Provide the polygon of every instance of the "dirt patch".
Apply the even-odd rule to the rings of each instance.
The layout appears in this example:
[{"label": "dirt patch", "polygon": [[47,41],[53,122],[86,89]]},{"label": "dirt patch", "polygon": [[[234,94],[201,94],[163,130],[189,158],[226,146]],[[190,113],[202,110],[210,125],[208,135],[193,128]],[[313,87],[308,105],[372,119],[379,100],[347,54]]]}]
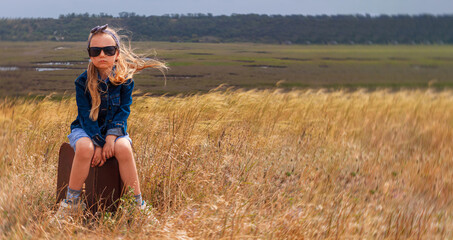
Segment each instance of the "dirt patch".
[{"label": "dirt patch", "polygon": [[215,54],[209,53],[188,53],[191,55],[213,55]]},{"label": "dirt patch", "polygon": [[380,59],[374,58],[360,58],[348,57],[344,58],[328,57],[324,57],[320,59],[322,60],[335,61],[376,61]]},{"label": "dirt patch", "polygon": [[409,58],[399,57],[390,57],[387,59],[397,61],[406,61],[411,60]]},{"label": "dirt patch", "polygon": [[449,61],[453,61],[453,57],[434,57],[431,59],[436,60]]},{"label": "dirt patch", "polygon": [[251,63],[256,62],[253,60],[234,60],[232,61],[238,62]]},{"label": "dirt patch", "polygon": [[270,65],[242,65],[245,67],[263,68],[287,68],[287,66]]},{"label": "dirt patch", "polygon": [[276,58],[274,59],[282,60],[297,61],[310,61],[314,59],[306,58],[293,58],[285,57],[283,58]]},{"label": "dirt patch", "polygon": [[234,52],[238,53],[251,53],[266,54],[270,53],[272,52],[264,51],[250,51],[244,50],[241,50],[237,51]]}]

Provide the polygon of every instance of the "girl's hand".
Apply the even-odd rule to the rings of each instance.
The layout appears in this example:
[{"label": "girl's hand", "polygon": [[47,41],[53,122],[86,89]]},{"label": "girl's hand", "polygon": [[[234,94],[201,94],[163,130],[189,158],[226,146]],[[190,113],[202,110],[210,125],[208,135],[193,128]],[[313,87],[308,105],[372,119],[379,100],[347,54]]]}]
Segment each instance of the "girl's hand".
[{"label": "girl's hand", "polygon": [[102,164],[99,166],[102,166],[105,161],[105,159],[102,154],[102,147],[96,146],[95,147],[95,152],[92,161],[91,167],[95,167],[95,166],[99,165],[100,162]]},{"label": "girl's hand", "polygon": [[[104,159],[106,159],[106,160],[114,156],[115,155],[114,150],[114,144],[117,137],[118,136],[112,135],[108,135],[106,138],[106,142],[103,148],[102,154],[103,154]],[[99,166],[101,166],[105,163],[103,163]]]}]

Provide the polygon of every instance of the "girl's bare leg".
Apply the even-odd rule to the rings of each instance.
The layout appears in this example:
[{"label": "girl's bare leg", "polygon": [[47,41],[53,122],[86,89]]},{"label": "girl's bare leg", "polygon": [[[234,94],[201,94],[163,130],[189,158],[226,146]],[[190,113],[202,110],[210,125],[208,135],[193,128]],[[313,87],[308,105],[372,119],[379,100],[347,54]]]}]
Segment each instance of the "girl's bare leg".
[{"label": "girl's bare leg", "polygon": [[126,187],[132,187],[134,190],[134,195],[141,194],[139,181],[131,144],[126,138],[120,138],[116,140],[114,147],[116,149],[114,150],[116,159],[118,160],[120,173],[122,179]]},{"label": "girl's bare leg", "polygon": [[90,168],[91,161],[93,157],[95,148],[90,138],[84,137],[78,140],[76,144],[76,150],[70,176],[69,185],[68,183],[69,188],[76,190],[82,189],[83,184],[88,176]]}]

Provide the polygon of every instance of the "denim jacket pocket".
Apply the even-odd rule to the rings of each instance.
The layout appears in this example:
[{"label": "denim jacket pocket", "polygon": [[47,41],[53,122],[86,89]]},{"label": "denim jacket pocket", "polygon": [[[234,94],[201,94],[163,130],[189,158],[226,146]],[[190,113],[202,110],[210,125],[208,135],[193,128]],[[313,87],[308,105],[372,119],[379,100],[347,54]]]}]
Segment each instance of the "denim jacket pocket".
[{"label": "denim jacket pocket", "polygon": [[120,106],[120,93],[114,93],[116,94],[112,94],[110,97],[110,99],[112,106]]}]

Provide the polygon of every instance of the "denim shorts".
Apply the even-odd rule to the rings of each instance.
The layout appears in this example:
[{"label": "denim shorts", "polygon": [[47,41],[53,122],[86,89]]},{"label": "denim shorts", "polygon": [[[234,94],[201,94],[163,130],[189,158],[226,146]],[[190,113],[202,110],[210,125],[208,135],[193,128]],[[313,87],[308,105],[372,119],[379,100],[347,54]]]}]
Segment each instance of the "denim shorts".
[{"label": "denim shorts", "polygon": [[[74,149],[75,152],[76,148],[76,143],[79,139],[83,137],[87,137],[90,138],[84,130],[85,129],[79,128],[74,128],[68,136],[67,136],[70,142],[70,146]],[[132,141],[128,134],[126,132],[126,135],[118,137],[115,141],[119,139],[120,138],[126,138],[131,144],[132,146]]]}]

